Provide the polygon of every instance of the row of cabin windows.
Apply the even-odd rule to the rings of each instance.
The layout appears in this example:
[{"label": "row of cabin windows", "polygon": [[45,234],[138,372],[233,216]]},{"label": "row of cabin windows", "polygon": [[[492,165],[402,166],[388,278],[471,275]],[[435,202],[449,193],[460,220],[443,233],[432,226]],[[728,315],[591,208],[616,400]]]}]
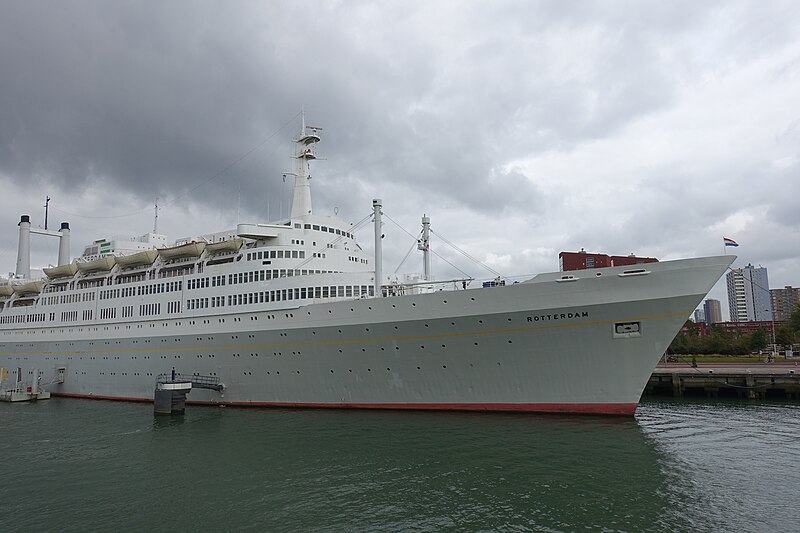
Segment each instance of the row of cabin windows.
[{"label": "row of cabin windows", "polygon": [[310,299],[315,299],[374,296],[374,285],[349,286],[335,286],[307,287],[231,295],[227,295],[227,305],[231,306],[257,304],[284,301]]},{"label": "row of cabin windows", "polygon": [[70,303],[86,302],[95,300],[95,292],[87,292],[85,293],[74,294],[55,296],[47,296],[40,299],[40,305],[52,305]]},{"label": "row of cabin windows", "polygon": [[[305,251],[301,250],[267,250],[265,251],[251,252],[247,254],[246,260],[282,259],[305,259]],[[302,241],[296,241],[299,243]]]},{"label": "row of cabin windows", "polygon": [[169,282],[136,287],[128,287],[112,289],[100,291],[100,300],[141,295],[158,294],[169,292],[173,292],[182,290],[183,281]]},{"label": "row of cabin windows", "polygon": [[317,225],[308,224],[304,224],[304,229],[311,229],[316,231],[320,231],[334,234],[344,236],[351,239],[354,239],[353,235],[347,232],[337,229],[329,227]]},{"label": "row of cabin windows", "polygon": [[139,311],[140,316],[149,316],[153,315],[160,314],[161,310],[161,303],[152,303],[150,304],[141,304]]},{"label": "row of cabin windows", "polygon": [[[232,306],[309,299],[344,298],[374,296],[374,287],[370,285],[349,285],[345,286],[324,286],[295,288],[231,295],[227,295],[227,305]],[[226,296],[216,296],[215,297],[190,299],[185,303],[188,310],[222,307],[226,305]],[[0,324],[32,322],[43,322],[47,319],[45,312],[36,314],[0,317]],[[149,316],[161,314],[161,303],[151,303],[139,305],[139,316]],[[117,308],[101,308],[100,313],[100,320],[114,319],[117,315]],[[78,320],[78,311],[63,311],[61,315],[61,322],[73,322]],[[172,314],[181,312],[181,301],[167,302],[167,313]],[[126,319],[134,316],[134,306],[122,306],[121,311],[121,316]],[[87,321],[92,319],[92,310],[83,310],[82,320]],[[55,313],[50,313],[50,321],[55,320]]]},{"label": "row of cabin windows", "polygon": [[209,307],[209,298],[197,298],[195,299],[191,299],[187,300],[187,310],[203,309]]},{"label": "row of cabin windows", "polygon": [[[47,313],[34,313],[34,314],[0,317],[0,324],[21,323],[34,323],[47,321]],[[55,313],[50,313],[50,321],[55,320]]]}]

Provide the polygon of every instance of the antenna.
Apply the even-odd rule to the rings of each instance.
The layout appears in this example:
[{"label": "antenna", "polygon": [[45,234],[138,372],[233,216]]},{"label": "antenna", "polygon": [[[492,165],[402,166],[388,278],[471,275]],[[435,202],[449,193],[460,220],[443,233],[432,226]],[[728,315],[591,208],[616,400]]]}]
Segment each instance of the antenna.
[{"label": "antenna", "polygon": [[48,194],[48,196],[46,196],[45,213],[45,217],[44,228],[46,231],[48,228],[48,219],[49,203],[51,199]]},{"label": "antenna", "polygon": [[158,205],[159,199],[158,196],[155,200],[154,213],[154,222],[153,233],[156,234],[158,233],[158,211],[159,207]]}]

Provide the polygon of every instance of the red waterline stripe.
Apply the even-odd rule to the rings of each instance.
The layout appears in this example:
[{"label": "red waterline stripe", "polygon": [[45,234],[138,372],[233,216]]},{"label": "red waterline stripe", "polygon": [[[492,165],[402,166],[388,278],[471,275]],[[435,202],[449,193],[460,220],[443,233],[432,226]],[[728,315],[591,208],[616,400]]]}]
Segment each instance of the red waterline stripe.
[{"label": "red waterline stripe", "polygon": [[[579,403],[312,403],[290,402],[225,402],[191,401],[187,399],[185,404],[202,405],[221,405],[241,407],[307,408],[358,409],[419,410],[476,411],[505,412],[551,413],[596,414],[605,415],[617,415],[632,416],[635,412],[638,403],[597,403],[593,404]],[[62,393],[50,393],[55,396],[90,399],[144,402],[154,402],[149,398],[119,397]]]}]

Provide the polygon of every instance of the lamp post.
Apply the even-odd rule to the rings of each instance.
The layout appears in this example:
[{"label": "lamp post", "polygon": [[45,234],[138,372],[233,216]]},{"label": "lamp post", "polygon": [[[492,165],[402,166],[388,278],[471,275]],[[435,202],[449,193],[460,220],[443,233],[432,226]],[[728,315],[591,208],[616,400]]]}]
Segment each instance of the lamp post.
[{"label": "lamp post", "polygon": [[777,355],[777,348],[776,339],[775,326],[774,315],[771,311],[771,309],[765,309],[765,312],[769,313],[771,323],[772,339],[772,355],[774,361]]}]

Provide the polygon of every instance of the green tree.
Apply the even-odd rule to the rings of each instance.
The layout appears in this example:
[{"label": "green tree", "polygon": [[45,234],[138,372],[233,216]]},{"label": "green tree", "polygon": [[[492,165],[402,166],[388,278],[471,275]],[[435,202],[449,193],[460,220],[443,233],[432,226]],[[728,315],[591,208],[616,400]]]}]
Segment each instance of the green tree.
[{"label": "green tree", "polygon": [[768,339],[766,333],[763,329],[759,328],[752,335],[750,339],[750,350],[755,351],[765,349],[768,343]]},{"label": "green tree", "polygon": [[798,305],[790,316],[788,323],[788,326],[792,329],[795,334],[800,334],[800,303]]},{"label": "green tree", "polygon": [[794,342],[795,334],[789,326],[785,325],[779,328],[776,332],[776,343],[785,347],[791,346]]}]

